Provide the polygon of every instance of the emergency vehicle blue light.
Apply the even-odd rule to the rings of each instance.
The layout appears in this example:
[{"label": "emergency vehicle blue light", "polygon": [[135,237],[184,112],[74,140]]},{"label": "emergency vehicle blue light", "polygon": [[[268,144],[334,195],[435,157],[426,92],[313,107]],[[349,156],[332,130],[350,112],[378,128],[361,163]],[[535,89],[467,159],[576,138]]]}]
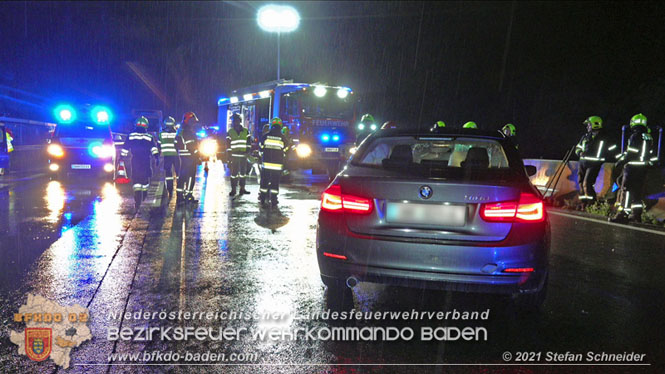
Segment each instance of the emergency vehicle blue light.
[{"label": "emergency vehicle blue light", "polygon": [[327,142],[331,139],[330,138],[329,134],[325,133],[323,133],[324,134],[321,134],[320,138],[323,142]]},{"label": "emergency vehicle blue light", "polygon": [[218,131],[219,131],[220,127],[218,126],[211,126],[210,128],[215,130]]},{"label": "emergency vehicle blue light", "polygon": [[92,120],[96,123],[101,125],[110,123],[112,119],[112,112],[108,108],[101,106],[96,106],[91,110],[91,114]]},{"label": "emergency vehicle blue light", "polygon": [[70,123],[76,120],[76,112],[72,106],[66,104],[62,104],[57,106],[54,110],[54,114],[58,122],[63,123]]},{"label": "emergency vehicle blue light", "polygon": [[332,140],[336,142],[340,140],[340,136],[336,134],[334,136],[333,134]]},{"label": "emergency vehicle blue light", "polygon": [[202,138],[206,137],[207,135],[205,130],[201,130],[196,133],[197,137]]},{"label": "emergency vehicle blue light", "polygon": [[220,97],[222,98],[219,98],[218,102],[218,106],[222,105],[224,103],[229,101],[229,98],[225,97]]}]

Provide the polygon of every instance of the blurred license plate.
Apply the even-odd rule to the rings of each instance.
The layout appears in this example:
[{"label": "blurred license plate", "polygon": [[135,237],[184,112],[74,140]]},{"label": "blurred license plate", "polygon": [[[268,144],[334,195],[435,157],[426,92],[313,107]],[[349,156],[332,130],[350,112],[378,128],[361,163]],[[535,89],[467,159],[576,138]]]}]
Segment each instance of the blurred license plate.
[{"label": "blurred license plate", "polygon": [[73,169],[91,169],[91,165],[89,164],[72,164],[71,167]]},{"label": "blurred license plate", "polygon": [[392,223],[437,225],[448,226],[464,226],[466,222],[466,206],[462,205],[426,204],[398,203],[393,203],[389,202],[387,205],[387,221]]},{"label": "blurred license plate", "polygon": [[339,148],[325,148],[325,152],[338,152],[339,150]]}]

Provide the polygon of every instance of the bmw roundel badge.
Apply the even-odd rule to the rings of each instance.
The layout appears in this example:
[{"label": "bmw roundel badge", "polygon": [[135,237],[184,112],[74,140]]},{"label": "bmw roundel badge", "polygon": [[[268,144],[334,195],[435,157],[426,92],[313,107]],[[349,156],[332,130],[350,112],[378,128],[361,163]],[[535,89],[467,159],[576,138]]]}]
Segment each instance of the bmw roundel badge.
[{"label": "bmw roundel badge", "polygon": [[424,185],[420,187],[419,193],[421,198],[425,199],[429,199],[432,195],[433,193],[432,188],[426,185]]}]

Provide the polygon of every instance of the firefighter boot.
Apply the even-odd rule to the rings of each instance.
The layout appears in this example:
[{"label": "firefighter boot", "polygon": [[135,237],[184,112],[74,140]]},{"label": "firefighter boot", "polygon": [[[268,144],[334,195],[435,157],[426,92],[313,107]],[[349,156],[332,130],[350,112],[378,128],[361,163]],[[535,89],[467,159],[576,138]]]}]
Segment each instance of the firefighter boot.
[{"label": "firefighter boot", "polygon": [[245,189],[245,179],[243,178],[241,178],[240,183],[240,192],[239,192],[241,195],[246,194],[250,194],[250,192]]},{"label": "firefighter boot", "polygon": [[626,214],[623,210],[619,211],[613,216],[608,219],[609,222],[618,223],[626,223],[628,222],[628,218]]},{"label": "firefighter boot", "polygon": [[261,192],[259,192],[259,203],[262,207],[266,205],[266,198],[265,193]]},{"label": "firefighter boot", "polygon": [[143,192],[141,191],[136,191],[134,192],[135,204],[135,210],[138,211],[140,207],[141,203],[143,199]]},{"label": "firefighter boot", "polygon": [[231,181],[231,190],[229,194],[230,197],[234,197],[236,194],[237,179],[236,178],[232,178]]},{"label": "firefighter boot", "polygon": [[273,195],[271,198],[271,205],[274,207],[278,206],[278,200],[277,195]]},{"label": "firefighter boot", "polygon": [[630,214],[627,219],[632,222],[642,223],[642,208],[638,207],[633,207]]}]

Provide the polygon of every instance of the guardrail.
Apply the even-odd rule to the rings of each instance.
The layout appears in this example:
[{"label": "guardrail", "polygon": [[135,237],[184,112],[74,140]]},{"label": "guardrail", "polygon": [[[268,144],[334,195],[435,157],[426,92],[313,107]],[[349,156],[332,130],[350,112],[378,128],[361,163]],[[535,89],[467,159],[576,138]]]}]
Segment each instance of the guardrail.
[{"label": "guardrail", "polygon": [[[658,199],[657,204],[648,211],[648,212],[660,220],[665,219],[665,169],[661,168],[649,168],[645,184],[645,196],[651,199]],[[523,159],[524,165],[532,165],[536,167],[537,173],[530,177],[531,182],[543,192],[548,182],[553,178],[556,171],[563,161],[559,160],[536,159]],[[574,195],[575,192],[579,190],[578,175],[579,162],[570,160],[554,188],[553,197],[562,198]],[[614,167],[614,163],[604,163],[595,184],[595,189],[598,195],[602,197],[611,192],[614,182],[612,179],[612,174]]]},{"label": "guardrail", "polygon": [[30,172],[46,170],[47,165],[46,142],[50,137],[55,128],[55,124],[51,123],[19,118],[0,116],[0,123],[12,132],[14,151],[10,155],[10,171]]}]

